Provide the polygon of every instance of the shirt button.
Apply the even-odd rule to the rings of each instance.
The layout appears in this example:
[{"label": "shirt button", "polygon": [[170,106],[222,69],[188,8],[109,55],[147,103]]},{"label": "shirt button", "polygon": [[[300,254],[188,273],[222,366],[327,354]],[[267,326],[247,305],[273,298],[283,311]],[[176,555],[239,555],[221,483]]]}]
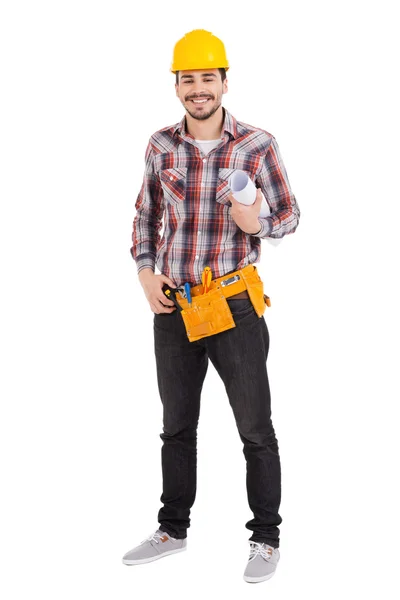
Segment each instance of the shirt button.
[{"label": "shirt button", "polygon": [[173,180],[173,176],[170,176],[170,180],[172,181]]},{"label": "shirt button", "polygon": [[199,235],[201,232],[201,230],[198,230]]},{"label": "shirt button", "polygon": [[204,163],[208,160],[206,158],[203,158],[203,163]]},{"label": "shirt button", "polygon": [[195,258],[198,259],[199,257],[199,255],[196,255]]}]

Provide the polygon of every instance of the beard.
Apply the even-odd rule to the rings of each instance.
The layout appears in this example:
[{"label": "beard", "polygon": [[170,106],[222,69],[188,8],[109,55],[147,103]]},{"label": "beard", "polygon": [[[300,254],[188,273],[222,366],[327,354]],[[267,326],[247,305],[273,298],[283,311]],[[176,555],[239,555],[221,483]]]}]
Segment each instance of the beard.
[{"label": "beard", "polygon": [[[187,104],[184,104],[185,110],[189,113],[191,117],[197,120],[205,120],[211,117],[218,109],[221,105],[221,96],[219,96],[215,102],[212,107],[207,110],[199,111],[192,110],[190,106],[190,109]],[[189,99],[188,104],[191,102]]]}]

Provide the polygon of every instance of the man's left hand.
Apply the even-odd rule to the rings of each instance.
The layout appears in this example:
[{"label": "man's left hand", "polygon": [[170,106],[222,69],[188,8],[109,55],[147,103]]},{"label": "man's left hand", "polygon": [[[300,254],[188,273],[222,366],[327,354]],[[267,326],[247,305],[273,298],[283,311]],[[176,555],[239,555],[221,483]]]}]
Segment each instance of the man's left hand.
[{"label": "man's left hand", "polygon": [[241,229],[246,233],[253,235],[259,232],[261,228],[258,218],[261,207],[263,196],[260,188],[257,188],[256,199],[252,205],[245,205],[239,202],[230,194],[228,197],[232,204],[230,212],[231,216],[238,226]]}]

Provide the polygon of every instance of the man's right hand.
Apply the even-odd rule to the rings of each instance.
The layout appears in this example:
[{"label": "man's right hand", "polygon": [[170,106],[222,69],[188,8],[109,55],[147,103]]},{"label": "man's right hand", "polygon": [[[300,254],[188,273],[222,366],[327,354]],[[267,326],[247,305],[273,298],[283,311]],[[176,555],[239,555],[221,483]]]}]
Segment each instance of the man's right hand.
[{"label": "man's right hand", "polygon": [[177,308],[171,300],[169,300],[162,290],[163,285],[166,283],[172,288],[176,287],[172,280],[163,274],[157,275],[149,268],[144,268],[139,273],[139,279],[151,308],[152,312],[157,314],[164,313],[171,313]]}]

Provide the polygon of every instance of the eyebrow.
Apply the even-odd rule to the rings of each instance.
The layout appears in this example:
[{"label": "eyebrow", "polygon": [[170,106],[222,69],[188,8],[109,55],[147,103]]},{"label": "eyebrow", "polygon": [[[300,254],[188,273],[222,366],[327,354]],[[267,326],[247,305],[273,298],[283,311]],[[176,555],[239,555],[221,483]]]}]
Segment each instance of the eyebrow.
[{"label": "eyebrow", "polygon": [[[203,72],[202,77],[215,77],[217,76],[213,73],[204,73]],[[186,74],[181,76],[181,80],[185,78],[193,78],[193,75],[188,75]]]}]

